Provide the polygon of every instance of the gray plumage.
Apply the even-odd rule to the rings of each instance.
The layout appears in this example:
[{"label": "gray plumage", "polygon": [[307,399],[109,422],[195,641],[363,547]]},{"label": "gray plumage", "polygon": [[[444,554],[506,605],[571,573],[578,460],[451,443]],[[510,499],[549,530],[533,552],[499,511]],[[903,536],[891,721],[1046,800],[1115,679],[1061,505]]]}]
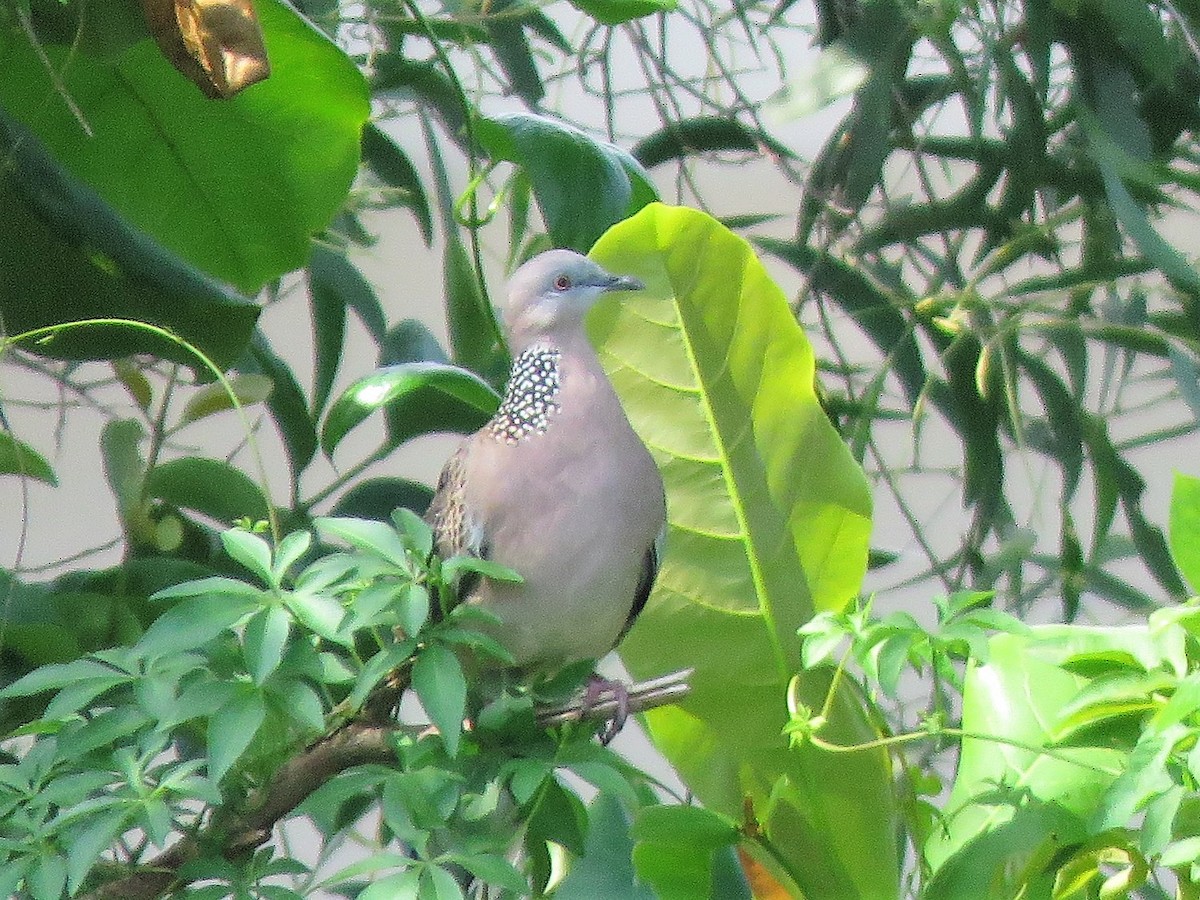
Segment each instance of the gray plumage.
[{"label": "gray plumage", "polygon": [[576,661],[599,658],[615,646],[646,600],[657,569],[656,543],[665,523],[663,483],[651,456],[632,429],[584,331],[583,316],[600,295],[610,291],[642,289],[635,279],[613,275],[579,254],[556,249],[535,257],[514,273],[502,313],[514,364],[500,409],[489,423],[465,441],[444,467],[428,516],[442,557],[470,553],[516,570],[524,580],[519,585],[480,578],[464,585],[460,601],[481,606],[500,618],[490,633],[513,655],[517,668],[546,672]]}]

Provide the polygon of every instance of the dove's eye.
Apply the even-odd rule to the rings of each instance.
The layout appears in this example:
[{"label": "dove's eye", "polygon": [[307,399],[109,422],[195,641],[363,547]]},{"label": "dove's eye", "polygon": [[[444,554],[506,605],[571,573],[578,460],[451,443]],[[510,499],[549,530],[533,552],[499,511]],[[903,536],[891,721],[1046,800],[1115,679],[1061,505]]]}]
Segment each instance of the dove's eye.
[{"label": "dove's eye", "polygon": [[564,291],[569,289],[572,285],[571,279],[566,274],[560,274],[555,278],[554,285],[555,289],[559,291]]}]

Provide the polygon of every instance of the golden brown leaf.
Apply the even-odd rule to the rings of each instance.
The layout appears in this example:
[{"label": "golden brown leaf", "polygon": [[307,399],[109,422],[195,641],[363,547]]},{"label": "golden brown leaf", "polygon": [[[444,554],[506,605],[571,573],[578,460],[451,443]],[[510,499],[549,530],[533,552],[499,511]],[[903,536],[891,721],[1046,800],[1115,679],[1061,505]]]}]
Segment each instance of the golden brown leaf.
[{"label": "golden brown leaf", "polygon": [[148,26],[165,57],[186,77],[194,83],[209,97],[229,99],[247,87],[268,77],[270,69],[262,34],[251,0],[142,0]]}]

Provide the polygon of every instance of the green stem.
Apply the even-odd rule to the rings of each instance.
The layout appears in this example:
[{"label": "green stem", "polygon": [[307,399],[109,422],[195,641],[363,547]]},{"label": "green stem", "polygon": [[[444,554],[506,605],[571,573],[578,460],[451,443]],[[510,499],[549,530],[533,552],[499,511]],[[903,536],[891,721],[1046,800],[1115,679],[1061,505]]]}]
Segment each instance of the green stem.
[{"label": "green stem", "polygon": [[277,544],[281,537],[279,522],[274,506],[270,500],[269,483],[264,462],[254,432],[244,408],[223,371],[199,348],[165,328],[136,320],[112,317],[91,318],[35,328],[9,337],[0,337],[0,355],[6,346],[41,342],[50,339],[61,332],[90,327],[107,326],[127,327],[152,334],[178,346],[196,359],[223,387],[230,399],[232,408],[236,411],[247,436],[247,442],[255,467],[260,489],[266,502],[268,519],[273,539]]},{"label": "green stem", "polygon": [[[474,184],[479,172],[476,150],[477,146],[473,117],[474,113],[462,84],[441,43],[415,0],[404,0],[404,5],[423,30],[455,91],[463,112],[463,127],[468,166],[469,184]],[[484,315],[489,322],[496,340],[500,346],[504,346],[503,335],[488,296],[478,233],[479,216],[475,191],[470,189],[467,201],[469,219],[467,223],[473,263],[480,288]]]},{"label": "green stem", "polygon": [[971,739],[991,742],[1013,747],[1024,751],[1042,755],[1103,774],[1113,776],[1119,775],[1121,771],[1086,762],[1054,749],[992,734],[969,731],[957,728],[945,727],[934,732],[922,731],[890,736],[852,745],[835,744],[822,739],[813,733],[807,737],[816,746],[829,752],[838,753],[857,752],[918,741],[945,735],[962,739]]}]

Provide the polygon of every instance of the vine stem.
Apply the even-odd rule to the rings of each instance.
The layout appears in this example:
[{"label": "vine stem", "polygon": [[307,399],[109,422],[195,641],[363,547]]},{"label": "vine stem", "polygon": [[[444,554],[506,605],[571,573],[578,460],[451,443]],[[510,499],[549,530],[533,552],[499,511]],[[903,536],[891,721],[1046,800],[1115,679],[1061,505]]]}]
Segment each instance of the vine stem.
[{"label": "vine stem", "polygon": [[807,739],[820,749],[834,753],[852,753],[929,739],[943,735],[963,739],[986,741],[1013,747],[1028,752],[1042,755],[1105,775],[1116,776],[1121,774],[1120,770],[1094,764],[1075,758],[1055,749],[993,734],[971,731],[950,727],[944,727],[931,731],[921,731],[889,736],[853,745],[843,745],[826,741],[815,734],[807,734]]},{"label": "vine stem", "polygon": [[261,451],[245,409],[225,374],[208,355],[185,339],[163,327],[135,320],[113,317],[90,318],[36,328],[5,338],[0,338],[0,353],[5,346],[45,341],[62,332],[92,327],[112,326],[127,327],[152,334],[180,347],[197,360],[225,390],[247,436],[247,444],[252,457],[260,489],[264,497],[270,529],[274,542],[278,543],[281,537],[279,521],[273,504],[270,499],[269,481]]},{"label": "vine stem", "polygon": [[468,184],[472,185],[466,194],[469,219],[467,223],[472,260],[480,290],[480,298],[484,314],[499,345],[504,346],[505,342],[487,291],[478,231],[479,216],[475,185],[480,172],[476,155],[477,143],[473,117],[474,113],[463,86],[444,48],[415,0],[403,0],[405,7],[422,29],[453,87],[463,112],[463,128],[468,166]]}]

